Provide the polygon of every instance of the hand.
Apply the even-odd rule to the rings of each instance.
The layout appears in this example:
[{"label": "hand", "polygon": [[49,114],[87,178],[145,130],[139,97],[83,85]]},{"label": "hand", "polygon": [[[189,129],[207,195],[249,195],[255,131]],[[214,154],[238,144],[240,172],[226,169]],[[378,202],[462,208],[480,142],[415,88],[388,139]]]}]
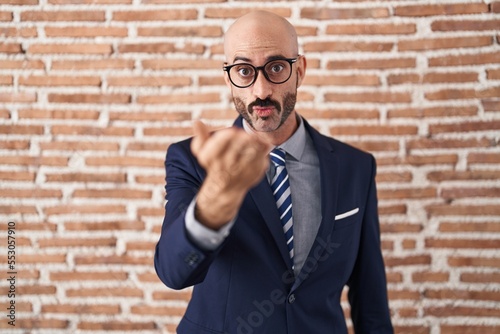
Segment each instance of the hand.
[{"label": "hand", "polygon": [[198,220],[207,227],[217,230],[235,217],[247,192],[262,179],[268,167],[269,161],[268,153],[272,149],[272,145],[253,135],[247,133],[241,129],[233,127],[218,131],[211,135],[205,125],[200,121],[196,121],[193,127],[195,136],[191,144],[191,150],[201,166],[206,170],[207,176],[198,194],[195,215]]}]

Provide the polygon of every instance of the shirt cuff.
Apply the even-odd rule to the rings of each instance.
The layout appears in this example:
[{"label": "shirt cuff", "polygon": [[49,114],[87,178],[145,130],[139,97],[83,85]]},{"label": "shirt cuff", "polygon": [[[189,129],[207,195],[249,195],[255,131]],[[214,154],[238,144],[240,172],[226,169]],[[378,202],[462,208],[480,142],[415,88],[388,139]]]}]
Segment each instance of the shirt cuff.
[{"label": "shirt cuff", "polygon": [[213,230],[201,224],[195,217],[194,211],[196,203],[196,196],[192,201],[188,207],[185,215],[185,219],[186,229],[188,233],[191,238],[200,248],[210,251],[214,250],[220,246],[229,234],[230,230],[235,222],[236,218],[234,218],[225,225],[218,230]]}]

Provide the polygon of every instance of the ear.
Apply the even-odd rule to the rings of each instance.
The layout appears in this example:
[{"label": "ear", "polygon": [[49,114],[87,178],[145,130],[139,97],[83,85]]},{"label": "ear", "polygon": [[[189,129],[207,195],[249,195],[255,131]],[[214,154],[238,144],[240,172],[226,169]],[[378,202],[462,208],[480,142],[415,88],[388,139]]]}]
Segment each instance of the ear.
[{"label": "ear", "polygon": [[[229,79],[229,77],[228,72],[223,70],[224,80],[226,84],[228,87],[228,88],[232,89],[232,85]],[[226,63],[224,63],[224,66],[228,64]]]},{"label": "ear", "polygon": [[297,67],[297,88],[301,86],[302,83],[305,76],[307,65],[307,61],[304,55],[299,55],[299,57],[296,63]]}]

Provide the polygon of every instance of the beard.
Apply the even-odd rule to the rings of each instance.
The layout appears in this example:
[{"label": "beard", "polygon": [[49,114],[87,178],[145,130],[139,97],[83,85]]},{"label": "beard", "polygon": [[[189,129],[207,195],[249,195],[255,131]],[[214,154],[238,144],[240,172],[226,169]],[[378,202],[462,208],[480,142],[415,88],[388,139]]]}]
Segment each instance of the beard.
[{"label": "beard", "polygon": [[[258,98],[247,106],[243,100],[233,96],[233,102],[237,111],[254,130],[260,131],[271,132],[276,130],[282,126],[288,118],[295,108],[297,93],[288,93],[283,97],[283,106],[276,100],[269,98],[263,100]],[[264,117],[260,117],[254,114],[253,107],[268,107],[270,106],[274,107],[277,114]],[[256,129],[255,123],[259,121],[265,122],[269,121],[270,124],[262,127],[262,129]]]}]

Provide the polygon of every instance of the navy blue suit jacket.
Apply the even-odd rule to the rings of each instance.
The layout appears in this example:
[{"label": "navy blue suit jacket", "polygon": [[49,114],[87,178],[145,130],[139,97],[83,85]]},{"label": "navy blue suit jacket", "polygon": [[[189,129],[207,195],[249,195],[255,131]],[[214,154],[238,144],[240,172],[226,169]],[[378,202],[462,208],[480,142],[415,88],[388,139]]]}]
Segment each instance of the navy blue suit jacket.
[{"label": "navy blue suit jacket", "polygon": [[[249,191],[242,205],[233,228],[224,243],[214,251],[201,250],[190,238],[186,230],[184,219],[186,209],[198,191],[206,174],[190,152],[190,139],[169,146],[166,161],[166,212],[161,235],[155,252],[155,268],[160,279],[170,288],[179,289],[194,286],[192,297],[185,314],[177,329],[179,334],[347,334],[345,318],[340,304],[341,294],[345,284],[349,287],[348,295],[351,308],[351,316],[356,333],[393,333],[389,312],[384,266],[380,248],[380,237],[375,180],[376,165],[372,156],[333,139],[322,135],[305,122],[306,128],[314,143],[320,163],[322,220],[317,236],[299,277],[293,277],[284,236],[273,196],[266,178]],[[239,117],[234,126],[242,127],[242,121]]]}]

